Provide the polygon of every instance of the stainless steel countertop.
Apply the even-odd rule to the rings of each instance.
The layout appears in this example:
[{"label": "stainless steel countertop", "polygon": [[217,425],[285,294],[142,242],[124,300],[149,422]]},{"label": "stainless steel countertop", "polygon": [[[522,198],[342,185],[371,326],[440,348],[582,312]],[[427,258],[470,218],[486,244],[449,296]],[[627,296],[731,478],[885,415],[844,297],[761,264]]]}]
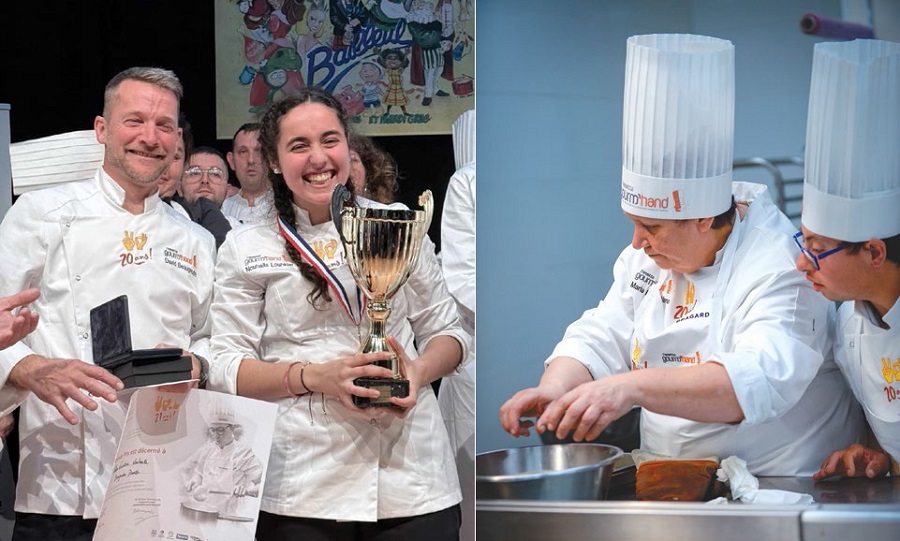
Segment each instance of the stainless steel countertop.
[{"label": "stainless steel countertop", "polygon": [[683,540],[748,541],[895,541],[900,540],[900,478],[860,479],[839,479],[817,482],[809,478],[779,477],[760,477],[760,488],[786,490],[811,494],[816,502],[811,505],[767,505],[735,503],[727,505],[708,505],[701,503],[661,502],[641,502],[628,499],[628,490],[634,491],[627,483],[612,487],[609,500],[593,502],[515,501],[483,500],[476,503],[476,526],[478,541],[545,541],[550,540],[639,541],[645,539],[655,541]]}]

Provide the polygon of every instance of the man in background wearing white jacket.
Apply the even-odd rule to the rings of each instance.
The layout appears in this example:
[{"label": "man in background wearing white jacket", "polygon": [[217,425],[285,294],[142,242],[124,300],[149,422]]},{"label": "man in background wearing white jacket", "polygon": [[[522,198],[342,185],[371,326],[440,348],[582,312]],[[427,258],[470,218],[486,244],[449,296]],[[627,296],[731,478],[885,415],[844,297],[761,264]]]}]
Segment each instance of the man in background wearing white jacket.
[{"label": "man in background wearing white jacket", "polygon": [[[13,399],[20,401],[20,459],[16,503],[17,517],[14,536],[19,541],[91,540],[114,462],[117,439],[124,423],[124,408],[115,398],[123,383],[93,363],[89,310],[122,294],[128,295],[134,349],[166,344],[205,356],[208,348],[207,314],[211,297],[215,251],[214,239],[203,228],[179,216],[158,198],[158,178],[173,160],[180,131],[177,122],[182,86],[173,72],[156,68],[132,68],[115,76],[106,87],[103,114],[93,122],[98,141],[105,145],[104,160],[93,179],[24,194],[9,211],[0,227],[0,296],[36,286],[42,295],[33,309],[41,319],[35,331],[0,354],[3,406]],[[203,363],[195,357],[195,374]]]},{"label": "man in background wearing white jacket", "polygon": [[271,183],[268,178],[263,160],[261,147],[258,139],[260,127],[259,123],[246,123],[239,127],[233,138],[232,151],[227,153],[226,160],[235,173],[241,188],[239,192],[225,199],[221,206],[222,211],[225,215],[241,224],[257,223],[268,218],[273,209],[274,199]]},{"label": "man in background wearing white jacket", "polygon": [[731,181],[734,97],[733,44],[723,39],[688,35],[653,35],[629,37],[627,47],[622,188],[622,209],[635,226],[632,244],[622,252],[614,267],[615,283],[599,306],[571,325],[547,362],[539,387],[520,391],[501,408],[501,423],[513,435],[527,435],[532,422],[520,418],[537,415],[537,431],[554,431],[559,439],[574,431],[574,441],[593,440],[612,421],[641,406],[641,448],[652,453],[679,458],[740,456],[754,475],[785,476],[812,475],[828,451],[822,446],[851,441],[861,433],[861,415],[832,359],[822,356],[828,349],[827,321],[830,307],[794,270],[793,224],[774,206],[765,186]]}]

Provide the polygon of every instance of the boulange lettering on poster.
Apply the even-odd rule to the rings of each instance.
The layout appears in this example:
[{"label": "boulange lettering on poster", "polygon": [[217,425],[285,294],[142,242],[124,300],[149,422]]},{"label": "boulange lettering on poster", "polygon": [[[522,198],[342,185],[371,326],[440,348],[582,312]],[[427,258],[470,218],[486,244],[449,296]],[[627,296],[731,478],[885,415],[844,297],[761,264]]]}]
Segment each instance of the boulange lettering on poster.
[{"label": "boulange lettering on poster", "polygon": [[93,539],[99,541],[130,539],[174,539],[190,541],[233,540],[253,541],[273,434],[277,406],[271,403],[230,395],[195,389],[185,393],[164,392],[156,388],[141,388],[132,394],[121,439],[118,446],[112,475]]}]

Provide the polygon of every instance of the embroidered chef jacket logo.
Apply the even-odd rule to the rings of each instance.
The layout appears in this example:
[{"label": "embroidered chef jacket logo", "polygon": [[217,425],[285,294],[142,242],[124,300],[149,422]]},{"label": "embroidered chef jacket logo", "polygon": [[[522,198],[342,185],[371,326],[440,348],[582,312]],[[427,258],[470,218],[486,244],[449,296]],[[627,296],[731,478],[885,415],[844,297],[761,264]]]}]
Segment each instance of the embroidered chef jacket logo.
[{"label": "embroidered chef jacket logo", "polygon": [[[706,318],[710,316],[710,312],[700,312],[692,313],[697,304],[695,286],[691,281],[685,280],[687,285],[682,303],[675,306],[672,317],[677,323],[683,321],[696,318]],[[670,303],[676,294],[672,292],[676,289],[672,278],[662,283],[659,288],[660,299],[664,305]]]},{"label": "embroidered chef jacket logo", "polygon": [[330,269],[334,269],[344,264],[344,254],[337,240],[334,239],[327,241],[318,240],[311,243],[312,249],[323,263]]},{"label": "embroidered chef jacket logo", "polygon": [[643,294],[645,294],[657,281],[655,276],[641,269],[634,277],[630,285],[631,288]]},{"label": "embroidered chef jacket logo", "polygon": [[637,370],[647,368],[647,362],[641,360],[642,351],[639,345],[639,340],[635,337],[634,346],[632,351],[631,360],[631,364],[632,370]]},{"label": "embroidered chef jacket logo", "polygon": [[663,304],[669,304],[671,301],[671,296],[673,285],[673,281],[670,279],[662,283],[659,288],[660,298]]},{"label": "embroidered chef jacket logo", "polygon": [[676,306],[673,316],[673,319],[679,320],[690,314],[696,305],[695,292],[695,287],[693,283],[687,280],[687,286],[684,298],[684,303]]},{"label": "embroidered chef jacket logo", "polygon": [[175,248],[167,247],[164,250],[164,262],[167,264],[185,271],[192,276],[197,277],[198,258],[196,254],[190,256],[182,254]]},{"label": "embroidered chef jacket logo", "polygon": [[896,388],[890,384],[895,383],[900,384],[900,358],[897,358],[895,362],[892,363],[892,359],[889,357],[881,357],[882,369],[882,377],[887,384],[884,388],[888,402],[891,402],[896,399],[900,398],[900,389]]},{"label": "embroidered chef jacket logo", "polygon": [[252,255],[246,257],[243,264],[245,272],[250,272],[262,269],[270,269],[288,267],[295,265],[288,254],[283,254],[279,256],[265,255]]},{"label": "embroidered chef jacket logo", "polygon": [[694,355],[690,356],[680,355],[672,353],[662,353],[662,362],[665,364],[671,363],[692,364],[702,364],[702,359],[700,354],[697,350]]},{"label": "embroidered chef jacket logo", "polygon": [[121,242],[126,251],[119,255],[122,268],[132,264],[141,265],[152,259],[152,247],[149,247],[145,252],[144,249],[149,239],[148,235],[144,231],[136,235],[134,231],[125,230],[123,238]]},{"label": "embroidered chef jacket logo", "polygon": [[885,382],[889,384],[895,382],[900,383],[900,358],[892,364],[892,359],[889,357],[881,357],[882,367],[882,374]]}]

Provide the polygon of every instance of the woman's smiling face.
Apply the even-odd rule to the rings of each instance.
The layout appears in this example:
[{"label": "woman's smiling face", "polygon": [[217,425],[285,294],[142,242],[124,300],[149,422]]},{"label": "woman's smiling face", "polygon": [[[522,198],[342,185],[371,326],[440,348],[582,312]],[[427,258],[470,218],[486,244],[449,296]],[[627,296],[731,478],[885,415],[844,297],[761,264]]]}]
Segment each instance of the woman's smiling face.
[{"label": "woman's smiling face", "polygon": [[350,158],[346,132],[336,112],[327,106],[312,102],[307,102],[294,107],[280,119],[277,146],[277,162],[271,166],[280,170],[290,191],[294,204],[308,212],[314,224],[330,219],[331,196],[335,186],[346,183],[350,172]]}]

